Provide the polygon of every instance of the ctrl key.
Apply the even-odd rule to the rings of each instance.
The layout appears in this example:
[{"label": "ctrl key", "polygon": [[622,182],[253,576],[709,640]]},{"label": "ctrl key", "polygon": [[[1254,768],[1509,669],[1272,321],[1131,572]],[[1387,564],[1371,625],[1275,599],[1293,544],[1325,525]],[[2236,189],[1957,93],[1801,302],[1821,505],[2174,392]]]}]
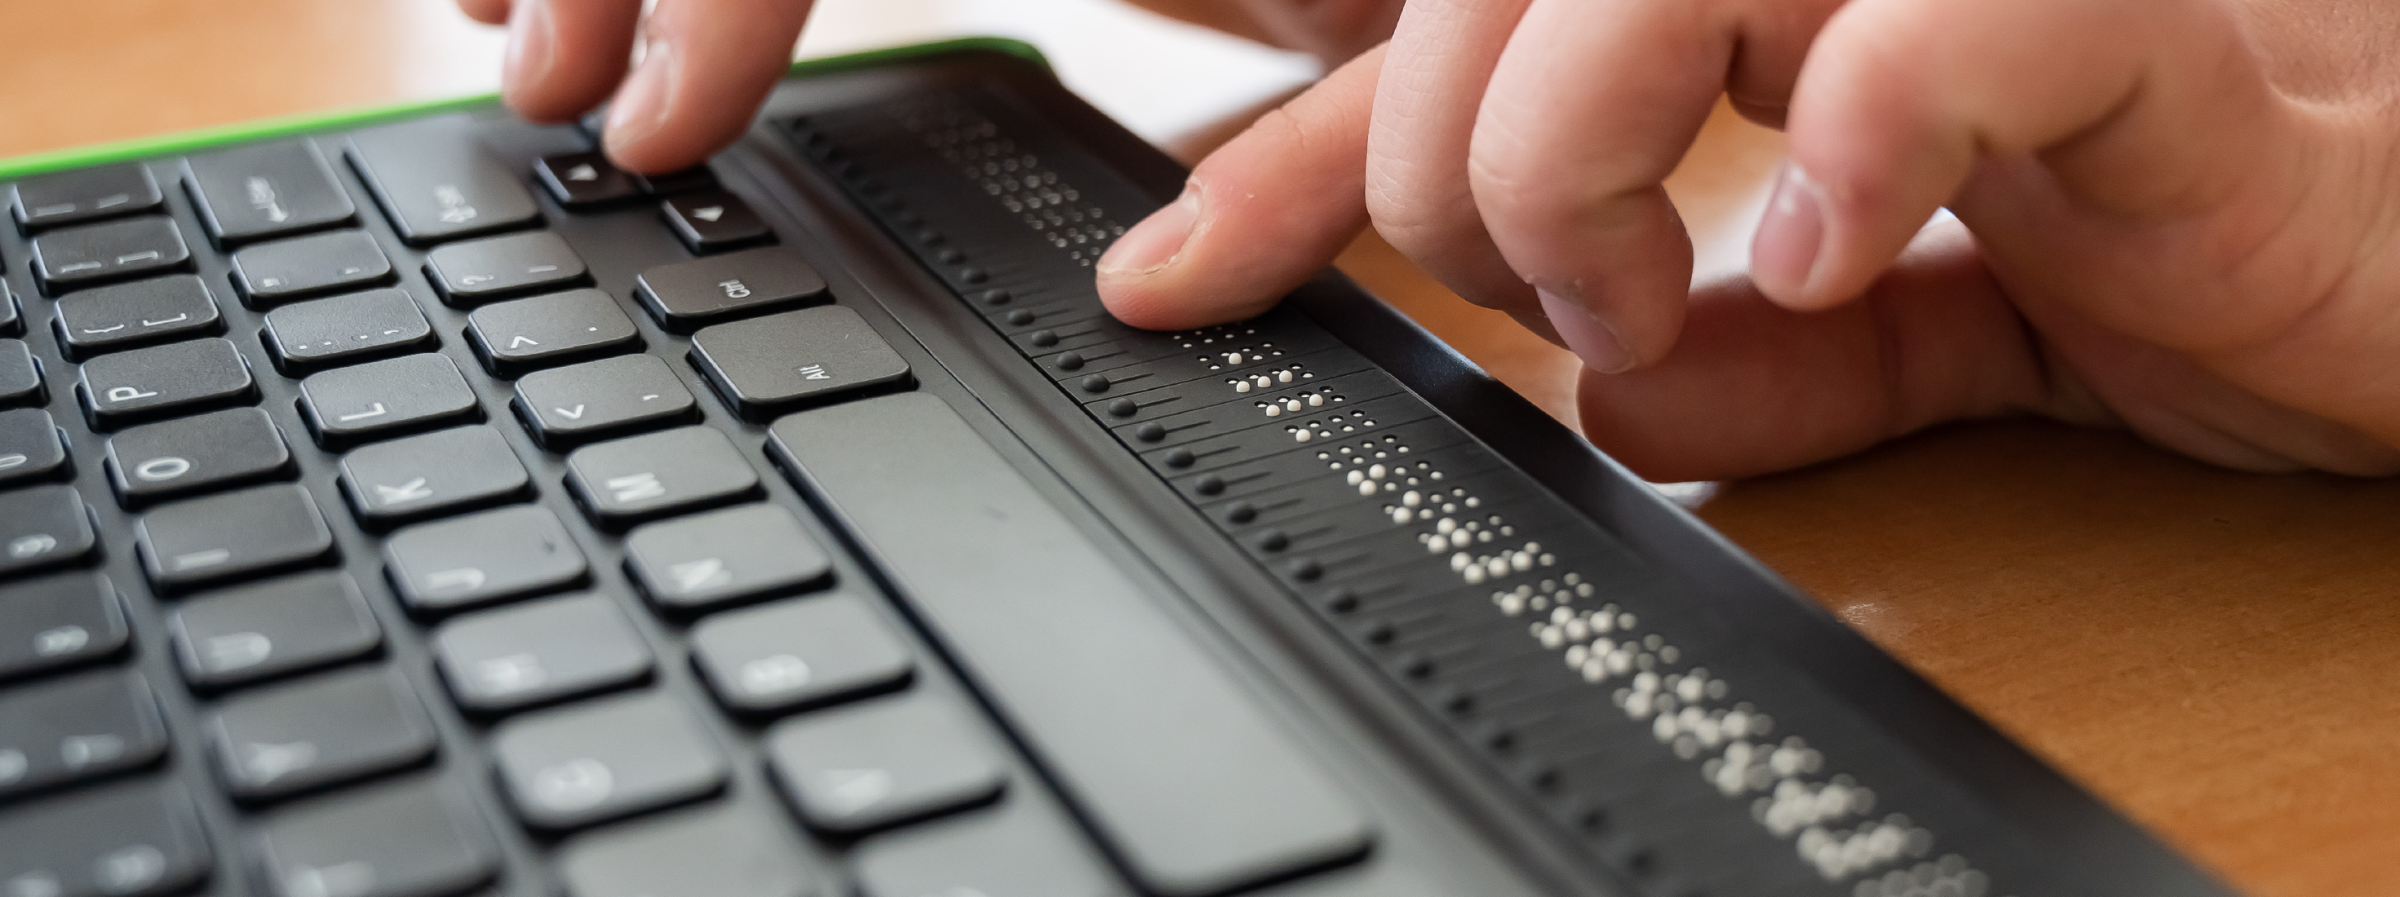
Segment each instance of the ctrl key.
[{"label": "ctrl key", "polygon": [[215,859],[198,824],[191,799],[178,784],[145,780],[77,793],[19,807],[0,817],[0,893],[13,897],[147,897],[181,891],[209,875]]},{"label": "ctrl key", "polygon": [[490,832],[460,796],[428,776],[362,790],[351,790],[296,806],[268,818],[259,839],[261,862],[273,893],[279,897],[444,897],[485,885],[498,874],[498,860]]}]

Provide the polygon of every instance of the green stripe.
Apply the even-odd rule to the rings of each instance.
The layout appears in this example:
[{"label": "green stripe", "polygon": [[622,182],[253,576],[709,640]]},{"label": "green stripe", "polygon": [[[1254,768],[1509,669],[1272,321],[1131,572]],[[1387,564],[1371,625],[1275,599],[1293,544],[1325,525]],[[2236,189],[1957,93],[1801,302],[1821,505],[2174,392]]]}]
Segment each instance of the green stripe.
[{"label": "green stripe", "polygon": [[[297,114],[0,159],[0,181],[53,171],[98,165],[146,157],[184,153],[214,146],[272,138],[303,132],[347,130],[382,121],[420,116],[489,104],[497,100],[497,94],[423,101],[356,109]],[[1037,48],[1020,40],[992,37],[969,37],[795,62],[787,76],[816,75],[879,66],[950,53],[988,51],[1015,56],[1045,67],[1049,64]]]}]

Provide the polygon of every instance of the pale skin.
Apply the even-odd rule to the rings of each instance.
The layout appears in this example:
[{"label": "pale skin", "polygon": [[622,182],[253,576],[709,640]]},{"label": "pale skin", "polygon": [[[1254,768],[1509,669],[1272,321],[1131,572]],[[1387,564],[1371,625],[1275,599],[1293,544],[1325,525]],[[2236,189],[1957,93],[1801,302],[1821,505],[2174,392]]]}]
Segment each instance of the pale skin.
[{"label": "pale skin", "polygon": [[[1659,481],[1735,477],[1815,463],[1947,420],[2022,414],[2131,431],[2160,446],[2230,468],[2400,474],[2400,62],[2400,3],[2349,0],[1412,0],[1148,0],[1166,12],[1347,63],[1198,165],[1183,198],[1132,230],[1100,264],[1099,290],[1123,320],[1164,329],[1220,322],[1259,312],[1370,226],[1469,301],[1502,310],[1585,359],[1579,410],[1589,437],[1639,472]],[[695,162],[736,137],[780,70],[808,9],[796,0],[661,0],[638,30],[639,0],[458,0],[471,16],[512,26],[506,97],[529,118],[564,120],[614,95],[608,151],[629,168],[664,171]],[[1791,151],[1743,279],[1691,286],[1691,243],[1661,186],[1721,94],[1752,118],[1787,130]],[[639,31],[650,50],[629,79],[625,61]],[[1959,222],[1924,227],[1945,206]]]}]

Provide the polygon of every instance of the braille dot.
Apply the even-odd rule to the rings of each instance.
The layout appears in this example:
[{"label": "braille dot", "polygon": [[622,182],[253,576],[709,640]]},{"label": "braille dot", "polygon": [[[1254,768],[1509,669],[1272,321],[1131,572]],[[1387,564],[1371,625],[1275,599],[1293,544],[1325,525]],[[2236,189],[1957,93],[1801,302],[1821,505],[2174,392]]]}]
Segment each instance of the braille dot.
[{"label": "braille dot", "polygon": [[1270,530],[1258,536],[1254,543],[1260,550],[1268,552],[1281,552],[1290,546],[1290,540],[1288,535],[1279,530]]},{"label": "braille dot", "polygon": [[1028,341],[1035,347],[1046,348],[1054,346],[1060,341],[1058,336],[1055,332],[1048,330],[1038,330],[1028,335]]},{"label": "braille dot", "polygon": [[937,254],[936,258],[941,263],[954,265],[965,261],[966,257],[964,253],[954,247],[941,249]]},{"label": "braille dot", "polygon": [[1130,417],[1140,412],[1139,404],[1128,398],[1120,398],[1110,402],[1106,407],[1106,411],[1112,416],[1121,418]]},{"label": "braille dot", "polygon": [[1112,383],[1105,375],[1095,374],[1084,377],[1078,383],[1079,387],[1088,393],[1097,394],[1105,392],[1111,387]]},{"label": "braille dot", "polygon": [[1194,490],[1203,496],[1213,496],[1222,494],[1227,487],[1226,482],[1219,476],[1212,474],[1201,478],[1194,483]]},{"label": "braille dot", "polygon": [[1237,502],[1227,508],[1224,514],[1226,520],[1237,525],[1253,522],[1257,516],[1257,508],[1248,502]]},{"label": "braille dot", "polygon": [[1334,593],[1326,599],[1325,603],[1327,608],[1334,613],[1343,614],[1354,612],[1359,606],[1359,599],[1355,592],[1345,589]]},{"label": "braille dot", "polygon": [[1033,323],[1037,317],[1034,312],[1024,309],[1016,309],[1007,313],[1004,319],[1009,325],[1021,326]]},{"label": "braille dot", "polygon": [[984,291],[978,295],[978,300],[987,306],[997,307],[1009,303],[1013,297],[1011,293],[1004,289],[991,289]]},{"label": "braille dot", "polygon": [[1399,665],[1403,674],[1413,679],[1423,680],[1431,677],[1436,669],[1436,665],[1431,658],[1420,655],[1413,655],[1403,659]]},{"label": "braille dot", "polygon": [[1164,458],[1164,463],[1169,467],[1179,469],[1187,468],[1196,463],[1196,456],[1187,449],[1178,448],[1170,451]]},{"label": "braille dot", "polygon": [[1291,576],[1295,579],[1302,582],[1315,582],[1323,576],[1324,571],[1321,565],[1313,559],[1305,558],[1292,562],[1287,569]]},{"label": "braille dot", "polygon": [[1137,440],[1147,443],[1156,443],[1162,441],[1168,433],[1163,426],[1154,422],[1148,422],[1137,427],[1134,433]]},{"label": "braille dot", "polygon": [[1078,353],[1070,351],[1062,354],[1055,358],[1053,363],[1056,368],[1063,371],[1073,371],[1078,370],[1085,366],[1086,359]]},{"label": "braille dot", "polygon": [[1389,623],[1378,621],[1369,625],[1364,633],[1365,640],[1371,645],[1389,645],[1397,635]]},{"label": "braille dot", "polygon": [[983,269],[970,267],[959,270],[957,276],[961,282],[969,284],[982,284],[989,280],[989,273]]}]

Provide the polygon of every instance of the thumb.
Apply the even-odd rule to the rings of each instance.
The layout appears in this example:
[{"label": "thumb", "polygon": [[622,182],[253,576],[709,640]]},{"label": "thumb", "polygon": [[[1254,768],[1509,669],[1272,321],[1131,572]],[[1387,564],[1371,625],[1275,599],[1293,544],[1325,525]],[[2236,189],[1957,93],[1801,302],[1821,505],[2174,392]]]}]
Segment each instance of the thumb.
[{"label": "thumb", "polygon": [[1331,262],[1365,225],[1364,178],[1368,127],[1384,53],[1380,46],[1339,69],[1217,150],[1197,166],[1180,197],[1122,235],[1096,264],[1098,289],[1109,310],[1126,323],[1152,329],[1179,329],[1225,322],[1260,314]]}]

